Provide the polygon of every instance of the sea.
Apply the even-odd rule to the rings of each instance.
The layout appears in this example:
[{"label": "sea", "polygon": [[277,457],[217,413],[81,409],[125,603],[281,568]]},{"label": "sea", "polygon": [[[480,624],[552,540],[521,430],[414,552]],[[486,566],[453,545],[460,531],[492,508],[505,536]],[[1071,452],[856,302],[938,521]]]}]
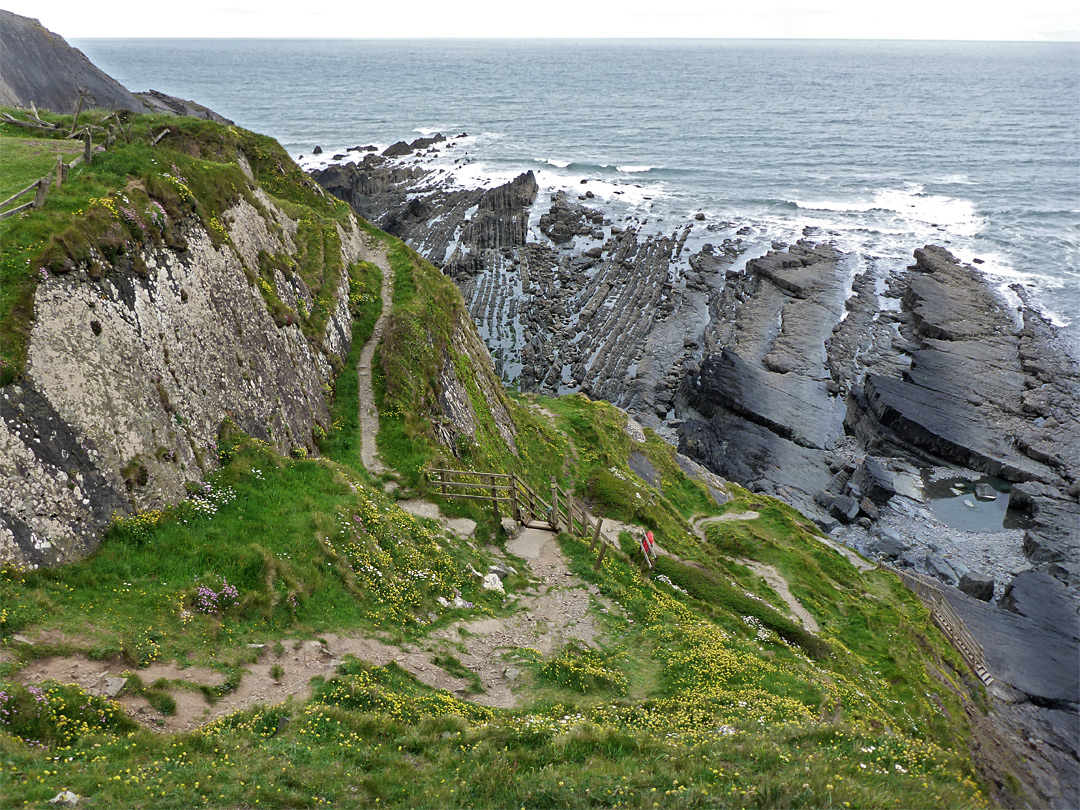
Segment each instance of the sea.
[{"label": "sea", "polygon": [[84,39],[73,43],[100,67],[132,90],[153,89],[202,103],[244,127],[272,136],[306,168],[325,165],[350,147],[393,143],[441,132],[457,144],[433,158],[447,182],[472,187],[500,183],[533,169],[544,193],[562,189],[580,193],[583,179],[598,204],[650,231],[671,233],[688,223],[694,226],[691,243],[710,241],[709,223],[744,225],[745,259],[805,235],[837,243],[858,267],[907,266],[916,247],[938,243],[975,265],[1010,303],[1018,303],[1012,285],[1023,284],[1032,302],[1062,328],[1076,355],[1080,353],[1080,43],[1026,43],[758,40],[420,40]]}]

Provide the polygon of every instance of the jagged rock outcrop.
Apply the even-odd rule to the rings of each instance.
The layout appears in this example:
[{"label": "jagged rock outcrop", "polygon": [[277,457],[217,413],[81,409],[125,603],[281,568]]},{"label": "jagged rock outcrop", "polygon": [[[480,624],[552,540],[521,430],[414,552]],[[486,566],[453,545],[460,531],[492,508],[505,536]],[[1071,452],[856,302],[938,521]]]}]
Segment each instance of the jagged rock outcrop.
[{"label": "jagged rock outcrop", "polygon": [[[279,326],[244,268],[262,251],[293,255],[296,225],[263,194],[260,211],[244,200],[224,215],[232,242],[218,247],[196,218],[183,229],[186,250],[144,247],[139,257],[148,271],[108,270],[97,280],[84,270],[49,277],[38,286],[25,375],[0,393],[0,488],[5,493],[0,513],[0,558],[36,567],[75,559],[91,552],[112,517],[176,502],[186,496],[185,483],[199,479],[218,466],[215,442],[224,419],[286,453],[296,448],[314,450],[313,427],[328,424],[326,395],[340,361],[348,354],[351,331],[347,295],[338,295],[320,341],[310,341],[298,326]],[[342,273],[365,253],[360,229],[340,229]],[[337,289],[348,290],[348,279],[341,278]]]},{"label": "jagged rock outcrop", "polygon": [[[532,171],[491,189],[467,189],[445,183],[437,170],[367,154],[361,161],[334,165],[312,174],[324,188],[352,205],[359,214],[401,238],[455,279],[503,378],[526,391],[563,392],[577,390],[631,409],[650,426],[661,428],[672,406],[683,369],[702,350],[711,292],[722,287],[724,270],[742,251],[733,223],[713,223],[716,232],[732,231],[719,245],[706,244],[698,255],[683,253],[690,227],[680,227],[670,234],[643,234],[641,224],[630,217],[617,226],[593,203],[587,190],[577,199],[563,191],[552,195],[538,221],[529,221],[538,186]],[[443,150],[456,147],[451,139]]]},{"label": "jagged rock outcrop", "polygon": [[989,292],[974,270],[962,266],[943,248],[930,246],[915,252],[916,262],[906,277],[900,299],[902,308],[898,323],[911,365],[897,375],[867,373],[863,385],[853,387],[845,424],[871,451],[946,462],[995,475],[1015,483],[1017,491],[1010,505],[1025,512],[1029,520],[1023,548],[1031,560],[1076,587],[1080,582],[1080,507],[1077,503],[1077,482],[1080,477],[1080,372],[1045,320],[1031,308],[1023,308],[1021,325]]},{"label": "jagged rock outcrop", "polygon": [[224,117],[205,106],[194,101],[177,98],[155,90],[151,90],[132,94],[143,103],[144,107],[143,111],[161,113],[169,115],[194,117],[217,122],[222,124],[231,125],[233,121]]}]

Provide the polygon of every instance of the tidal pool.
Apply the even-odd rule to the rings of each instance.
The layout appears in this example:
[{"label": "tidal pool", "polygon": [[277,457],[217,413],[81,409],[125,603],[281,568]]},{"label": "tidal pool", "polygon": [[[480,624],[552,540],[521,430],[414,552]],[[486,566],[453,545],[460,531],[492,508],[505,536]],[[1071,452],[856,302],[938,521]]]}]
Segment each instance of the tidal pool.
[{"label": "tidal pool", "polygon": [[[1008,511],[1010,483],[997,478],[985,476],[976,480],[949,478],[936,481],[924,481],[923,490],[927,505],[935,519],[953,528],[968,531],[995,531],[1020,527],[1020,515]],[[975,490],[978,484],[988,484],[997,494],[996,500],[981,500],[976,497]]]}]

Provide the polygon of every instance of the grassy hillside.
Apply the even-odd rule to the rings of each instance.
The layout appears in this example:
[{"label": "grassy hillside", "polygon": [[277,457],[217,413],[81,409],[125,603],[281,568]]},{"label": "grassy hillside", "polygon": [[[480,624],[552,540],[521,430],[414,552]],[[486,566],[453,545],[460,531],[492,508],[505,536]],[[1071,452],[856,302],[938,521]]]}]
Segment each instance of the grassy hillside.
[{"label": "grassy hillside", "polygon": [[[915,599],[886,571],[858,569],[797,512],[772,499],[729,487],[733,498],[721,507],[677,465],[673,450],[649,431],[641,444],[627,434],[625,413],[581,396],[553,399],[498,395],[516,425],[512,447],[492,421],[475,375],[488,374],[451,340],[465,308],[451,283],[404,245],[386,238],[395,282],[392,302],[378,301],[379,269],[363,263],[352,269],[355,350],[337,380],[332,425],[317,458],[284,458],[225,424],[218,447],[222,468],[175,507],[116,522],[94,557],[56,570],[0,569],[0,807],[42,806],[62,789],[72,789],[90,807],[695,807],[982,807],[988,803],[968,753],[983,691]],[[540,486],[554,475],[604,517],[653,530],[666,555],[644,573],[629,532],[598,569],[588,543],[562,534],[557,575],[588,596],[592,642],[570,640],[547,655],[523,642],[497,649],[498,666],[515,669],[513,709],[486,706],[479,677],[459,660],[479,624],[521,620],[545,589],[483,509],[443,503],[444,511],[473,517],[482,524],[472,540],[401,511],[396,499],[428,491],[423,468],[435,462],[522,474]],[[315,195],[271,142],[238,130],[167,119],[182,134],[167,148],[196,200],[190,213],[211,220],[247,183],[230,168],[240,149],[281,204],[310,206],[312,235],[296,273],[319,267],[340,207]],[[149,191],[160,153],[135,138],[115,153],[132,171],[96,169],[45,212],[1,226],[4,278],[22,286],[4,311],[5,357],[17,368],[20,321],[9,318],[34,282],[21,268],[82,250],[64,234],[102,240],[117,220],[78,222],[76,193],[116,196],[136,176]],[[332,635],[399,649],[402,666],[345,656],[284,703],[251,706],[185,732],[161,732],[193,699],[202,712],[236,699],[264,670],[276,681],[293,653]],[[392,315],[377,362],[383,459],[396,468],[403,488],[390,495],[359,466],[355,360],[381,305]],[[452,362],[481,415],[475,439],[449,450],[435,442],[437,372]],[[135,721],[117,703],[55,680],[28,686],[27,674],[60,662],[112,664],[130,675],[119,700],[145,708]],[[505,595],[483,589],[476,575],[498,560],[512,564]],[[454,692],[430,687],[405,669],[419,671],[464,684]],[[817,627],[794,617],[780,579]]]}]

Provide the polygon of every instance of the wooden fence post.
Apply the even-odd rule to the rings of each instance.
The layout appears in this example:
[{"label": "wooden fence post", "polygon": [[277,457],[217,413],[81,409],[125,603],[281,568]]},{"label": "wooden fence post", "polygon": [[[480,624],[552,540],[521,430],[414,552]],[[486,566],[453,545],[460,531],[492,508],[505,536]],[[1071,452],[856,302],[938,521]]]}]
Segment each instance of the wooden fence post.
[{"label": "wooden fence post", "polygon": [[551,514],[549,522],[553,531],[558,532],[559,526],[558,488],[554,475],[551,479]]},{"label": "wooden fence post", "polygon": [[57,155],[57,161],[55,183],[55,188],[60,189],[64,172],[64,164],[63,155]]},{"label": "wooden fence post", "polygon": [[590,551],[594,550],[598,541],[600,537],[602,522],[602,518],[597,517],[597,520],[590,547]]},{"label": "wooden fence post", "polygon": [[599,571],[602,567],[602,562],[604,558],[607,548],[608,544],[605,542],[601,544],[600,553],[598,557],[594,566],[594,570]]},{"label": "wooden fence post", "polygon": [[515,475],[511,474],[509,479],[510,489],[511,513],[514,520],[518,523],[522,523],[520,508],[517,496],[517,480]]},{"label": "wooden fence post", "polygon": [[51,174],[42,178],[38,181],[36,194],[32,206],[36,210],[43,206],[48,195],[51,178]]},{"label": "wooden fence post", "polygon": [[494,518],[497,522],[501,520],[501,515],[498,500],[498,495],[496,487],[496,479],[494,474],[488,475],[488,480],[492,502]]},{"label": "wooden fence post", "polygon": [[447,473],[440,471],[438,474],[439,478],[441,493],[445,498],[447,494],[446,477]]},{"label": "wooden fence post", "polygon": [[88,164],[91,160],[92,150],[92,137],[89,128],[84,130],[84,159]]}]

